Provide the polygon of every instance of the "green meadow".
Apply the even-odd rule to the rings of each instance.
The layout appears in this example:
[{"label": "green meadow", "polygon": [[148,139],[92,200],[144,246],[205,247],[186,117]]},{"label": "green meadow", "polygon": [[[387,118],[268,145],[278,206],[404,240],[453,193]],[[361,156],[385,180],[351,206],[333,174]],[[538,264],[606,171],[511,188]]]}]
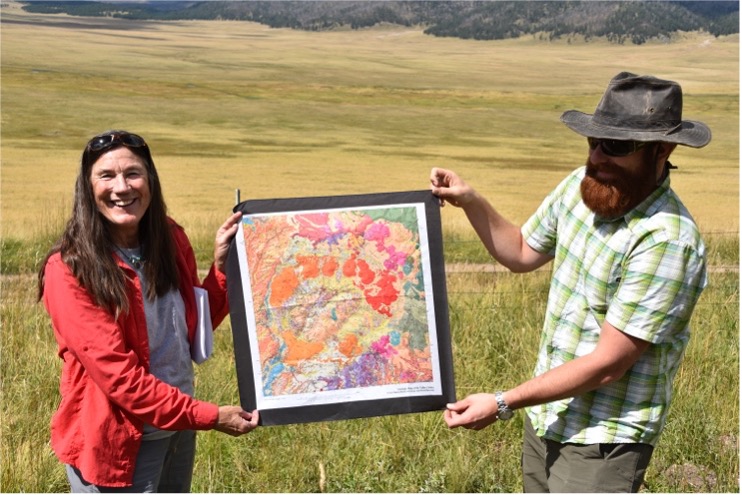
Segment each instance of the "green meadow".
[{"label": "green meadow", "polygon": [[[497,42],[425,37],[421,28],[381,27],[358,31],[302,32],[231,21],[153,23],[24,13],[15,2],[2,2],[0,13],[1,128],[0,213],[2,219],[0,369],[0,492],[67,492],[64,470],[49,447],[49,420],[58,403],[59,358],[47,315],[35,298],[35,272],[68,216],[81,150],[91,136],[108,129],[126,129],[147,138],[159,171],[170,212],[190,233],[202,269],[207,269],[214,232],[231,211],[238,188],[243,199],[352,194],[427,189],[431,166],[452,168],[478,188],[502,212],[515,222],[524,222],[558,181],[586,160],[586,141],[558,122],[561,113],[572,108],[592,113],[610,77],[623,70],[677,80],[685,90],[684,118],[708,123],[714,140],[704,149],[679,148],[673,156],[672,184],[695,217],[709,246],[709,285],[695,312],[693,336],[676,381],[676,399],[646,478],[644,492],[739,492],[739,36],[715,38],[703,33],[683,34],[667,43],[620,45],[570,38],[549,43],[530,37]],[[193,492],[520,492],[519,457],[523,414],[479,432],[446,429],[441,411],[355,420],[261,428],[237,439],[213,431],[199,434]],[[447,280],[457,396],[509,387],[531,376],[549,282],[549,270],[522,275],[480,270],[478,264],[491,264],[460,210],[447,206],[442,211],[446,263],[466,270],[450,270]],[[219,404],[238,404],[231,331],[228,319],[217,332],[214,357],[197,368],[197,396]]]}]

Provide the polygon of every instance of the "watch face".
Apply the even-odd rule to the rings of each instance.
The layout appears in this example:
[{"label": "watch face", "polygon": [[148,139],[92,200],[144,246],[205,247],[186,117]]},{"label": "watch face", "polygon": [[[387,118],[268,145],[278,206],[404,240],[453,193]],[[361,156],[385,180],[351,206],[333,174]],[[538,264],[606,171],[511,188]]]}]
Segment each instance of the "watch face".
[{"label": "watch face", "polygon": [[506,420],[511,419],[514,413],[513,410],[509,409],[503,409],[498,412],[498,419],[501,420]]}]

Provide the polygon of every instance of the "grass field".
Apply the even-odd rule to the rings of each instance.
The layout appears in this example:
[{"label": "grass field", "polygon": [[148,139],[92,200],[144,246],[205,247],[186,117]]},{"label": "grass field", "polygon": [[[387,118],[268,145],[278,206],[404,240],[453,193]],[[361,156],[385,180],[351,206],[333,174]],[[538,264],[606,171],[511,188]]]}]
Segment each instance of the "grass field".
[{"label": "grass field", "polygon": [[[677,149],[672,184],[697,220],[709,244],[711,265],[737,268],[739,261],[739,37],[715,38],[699,33],[684,35],[670,43],[622,46],[576,40],[547,43],[530,38],[492,42],[431,38],[416,29],[390,27],[325,33],[298,32],[239,22],[148,23],[24,14],[14,2],[2,3],[0,38],[2,161],[0,191],[2,226],[2,329],[0,336],[2,399],[0,491],[51,492],[67,490],[64,472],[48,446],[50,416],[57,406],[59,364],[47,316],[35,301],[33,273],[68,214],[79,157],[87,138],[105,129],[122,128],[144,135],[153,150],[171,214],[187,228],[205,269],[213,233],[232,208],[236,187],[245,199],[426,189],[431,166],[449,166],[469,180],[514,222],[524,221],[562,177],[585,160],[585,141],[558,122],[562,112],[573,108],[592,112],[610,77],[623,70],[675,79],[685,88],[685,118],[705,121],[713,131],[713,142],[703,150]],[[511,492],[520,490],[519,456],[522,418],[477,432],[447,430],[438,412],[349,421],[264,428],[237,440],[212,432],[201,434],[193,490],[204,492]],[[669,422],[647,476],[647,492],[739,492],[739,284],[737,270],[714,271],[694,317],[694,334],[676,383],[677,393]],[[448,283],[458,396],[513,385],[531,374],[548,284],[548,271],[526,275],[451,273]],[[218,331],[216,356],[197,369],[198,396],[217,403],[238,403],[229,322]],[[480,262],[486,259],[461,212],[449,206],[442,211],[447,262]]]},{"label": "grass field", "polygon": [[[23,16],[30,24],[14,24],[16,9],[4,7],[2,28],[2,194],[3,232],[19,238],[33,237],[40,218],[69,199],[81,149],[89,137],[108,128],[125,128],[143,135],[151,144],[172,213],[190,228],[218,224],[232,205],[235,187],[247,198],[375,192],[426,188],[431,166],[451,166],[475,184],[507,215],[522,222],[563,175],[585,161],[585,142],[557,120],[563,111],[574,108],[592,112],[609,79],[621,70],[654,74],[681,82],[686,92],[684,116],[707,122],[715,136],[707,149],[678,149],[673,184],[705,231],[738,231],[739,39],[691,35],[674,43],[621,46],[600,43],[544,43],[529,39],[488,42],[427,37],[418,30],[394,28],[349,32],[315,33],[292,31],[239,22],[189,22],[140,24],[110,19]],[[457,222],[462,216],[447,209],[445,221]]]}]

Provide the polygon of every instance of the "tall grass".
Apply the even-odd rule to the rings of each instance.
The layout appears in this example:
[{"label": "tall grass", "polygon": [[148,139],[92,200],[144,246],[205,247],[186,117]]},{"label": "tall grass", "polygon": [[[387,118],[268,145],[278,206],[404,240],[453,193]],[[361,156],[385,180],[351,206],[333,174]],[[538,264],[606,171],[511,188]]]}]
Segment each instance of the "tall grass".
[{"label": "tall grass", "polygon": [[[480,432],[446,429],[440,411],[354,420],[261,428],[237,440],[216,432],[200,432],[193,489],[204,492],[520,492],[519,456],[523,415],[518,413],[513,421],[496,424]],[[645,490],[656,492],[738,492],[739,358],[738,348],[739,280],[737,272],[711,272],[710,281],[693,317],[693,336],[675,384],[676,394],[669,420],[647,475]],[[57,389],[60,365],[47,315],[35,300],[35,280],[29,272],[2,276],[1,388],[2,404],[0,489],[5,492],[56,492],[68,490],[64,471],[49,448],[49,421],[59,399]],[[475,272],[449,273],[447,280],[457,396],[510,387],[531,376],[549,283],[548,270],[523,275]],[[214,357],[196,369],[196,388],[199,398],[221,404],[239,404],[231,331],[228,320],[217,332]],[[716,247],[733,241],[715,236],[708,241],[721,266],[738,266],[737,252]],[[444,246],[476,242],[446,235]],[[691,467],[705,476],[695,476],[686,472]]]}]

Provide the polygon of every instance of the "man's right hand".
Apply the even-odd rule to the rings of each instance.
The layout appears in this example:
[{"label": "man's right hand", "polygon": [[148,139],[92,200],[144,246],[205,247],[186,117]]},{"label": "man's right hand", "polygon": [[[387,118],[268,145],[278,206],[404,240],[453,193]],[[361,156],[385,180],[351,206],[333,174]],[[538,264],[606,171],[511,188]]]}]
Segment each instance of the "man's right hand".
[{"label": "man's right hand", "polygon": [[457,207],[462,207],[474,200],[476,194],[473,188],[464,181],[454,172],[450,170],[439,168],[433,168],[430,175],[431,189],[432,193],[441,200],[441,206],[445,205],[444,200]]}]

